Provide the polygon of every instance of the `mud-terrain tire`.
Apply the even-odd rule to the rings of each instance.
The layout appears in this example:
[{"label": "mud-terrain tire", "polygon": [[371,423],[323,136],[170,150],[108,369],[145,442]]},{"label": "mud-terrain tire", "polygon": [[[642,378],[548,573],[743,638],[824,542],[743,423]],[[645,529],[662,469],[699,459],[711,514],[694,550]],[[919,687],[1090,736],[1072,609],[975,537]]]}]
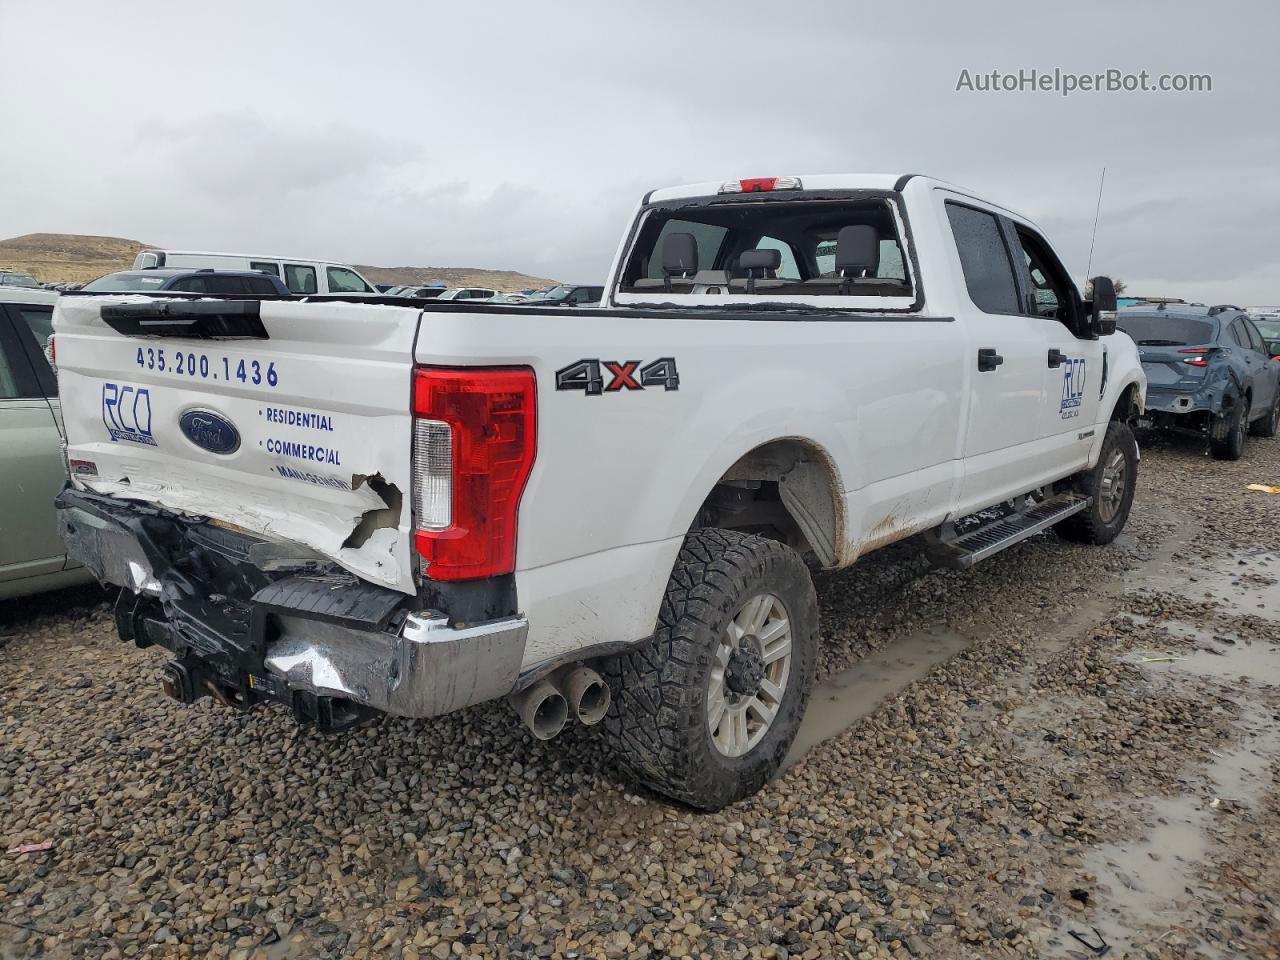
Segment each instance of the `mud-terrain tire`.
[{"label": "mud-terrain tire", "polygon": [[1250,402],[1247,397],[1240,397],[1233,406],[1229,416],[1214,422],[1211,426],[1210,450],[1213,456],[1218,460],[1238,461],[1242,456],[1247,433]]},{"label": "mud-terrain tire", "polygon": [[1276,394],[1270,407],[1266,413],[1251,424],[1249,432],[1253,437],[1266,438],[1274,437],[1280,430],[1280,387],[1278,387]]},{"label": "mud-terrain tire", "polygon": [[1132,505],[1137,479],[1138,458],[1136,441],[1129,425],[1122,421],[1109,421],[1098,461],[1093,468],[1081,472],[1072,479],[1075,492],[1093,497],[1090,507],[1073,515],[1056,525],[1055,529],[1065,540],[1094,545],[1103,545],[1112,542],[1124,527]]},{"label": "mud-terrain tire", "polygon": [[[755,793],[780,767],[800,725],[813,682],[818,636],[818,603],[810,575],[798,552],[779,542],[734,531],[709,528],[691,531],[681,548],[662,603],[654,637],[632,652],[615,657],[606,670],[613,698],[604,726],[613,754],[628,775],[657,792],[694,807],[713,811]],[[789,654],[780,653],[789,632]]]}]

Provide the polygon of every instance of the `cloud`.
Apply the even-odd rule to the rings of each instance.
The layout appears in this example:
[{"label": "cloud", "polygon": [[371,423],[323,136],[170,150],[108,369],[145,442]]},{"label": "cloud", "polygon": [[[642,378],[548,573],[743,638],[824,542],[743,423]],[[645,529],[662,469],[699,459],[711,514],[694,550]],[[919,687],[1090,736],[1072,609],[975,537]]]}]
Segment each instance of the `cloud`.
[{"label": "cloud", "polygon": [[[1280,8],[1264,4],[1215,18],[1188,1],[1123,9],[1096,1],[1028,13],[1019,3],[906,4],[889,16],[867,5],[818,0],[794,12],[760,0],[615,6],[574,0],[547,9],[506,0],[485,4],[425,5],[402,0],[371,0],[357,8],[338,0],[224,1],[215,20],[195,4],[173,3],[162,17],[121,18],[110,4],[46,0],[40,4],[0,5],[0,89],[5,90],[5,136],[22,147],[0,152],[0,236],[36,231],[104,233],[175,245],[270,250],[361,262],[499,267],[582,281],[603,276],[635,202],[653,186],[743,176],[849,171],[926,173],[964,184],[1039,220],[1077,278],[1086,272],[1099,170],[1108,169],[1093,265],[1153,290],[1198,298],[1230,288],[1238,299],[1275,300],[1278,154],[1271,42],[1280,27]],[[1214,92],[1197,95],[956,93],[959,72],[1032,68],[1082,72],[1110,69],[1211,73]]]}]

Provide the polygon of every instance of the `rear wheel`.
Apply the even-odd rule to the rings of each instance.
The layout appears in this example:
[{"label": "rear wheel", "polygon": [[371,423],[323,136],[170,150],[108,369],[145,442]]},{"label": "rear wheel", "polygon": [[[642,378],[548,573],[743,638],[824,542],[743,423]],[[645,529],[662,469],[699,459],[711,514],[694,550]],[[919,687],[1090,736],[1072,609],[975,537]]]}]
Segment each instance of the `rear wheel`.
[{"label": "rear wheel", "polygon": [[1213,423],[1210,444],[1212,454],[1217,459],[1234,461],[1241,459],[1248,430],[1250,404],[1247,397],[1240,397],[1233,406],[1229,415]]},{"label": "rear wheel", "polygon": [[815,667],[818,626],[816,594],[801,556],[786,545],[757,536],[717,529],[691,531],[680,552],[661,608],[654,638],[632,653],[617,657],[607,670],[613,696],[605,727],[616,758],[633,778],[661,793],[695,807],[714,810],[755,793],[778,770],[796,734],[807,703]]},{"label": "rear wheel", "polygon": [[1111,420],[1108,424],[1099,459],[1094,467],[1074,476],[1073,483],[1076,492],[1093,498],[1089,507],[1067,518],[1055,527],[1060,536],[1070,541],[1099,545],[1110,543],[1123,529],[1130,511],[1135,491],[1138,462],[1136,439],[1127,423]]},{"label": "rear wheel", "polygon": [[1250,435],[1257,437],[1268,438],[1276,435],[1280,430],[1280,386],[1278,386],[1275,397],[1268,411],[1265,415],[1254,421],[1250,428]]}]

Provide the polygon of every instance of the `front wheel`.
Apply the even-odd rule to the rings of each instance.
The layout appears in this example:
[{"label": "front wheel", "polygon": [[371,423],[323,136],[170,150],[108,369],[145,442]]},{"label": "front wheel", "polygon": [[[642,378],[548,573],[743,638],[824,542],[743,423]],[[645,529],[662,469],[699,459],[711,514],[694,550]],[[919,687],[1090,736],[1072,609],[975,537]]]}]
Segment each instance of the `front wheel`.
[{"label": "front wheel", "polygon": [[633,652],[618,656],[606,671],[613,695],[605,727],[615,757],[633,778],[667,796],[702,809],[715,810],[755,793],[780,767],[799,727],[813,681],[818,633],[817,601],[810,575],[799,555],[786,545],[758,536],[711,528],[691,531],[680,551],[660,611],[655,637]]},{"label": "front wheel", "polygon": [[1090,506],[1059,523],[1055,529],[1065,540],[1096,545],[1110,544],[1123,529],[1130,511],[1135,491],[1138,464],[1137,445],[1130,427],[1122,421],[1109,421],[1101,452],[1096,466],[1073,477],[1075,492],[1093,497]]}]

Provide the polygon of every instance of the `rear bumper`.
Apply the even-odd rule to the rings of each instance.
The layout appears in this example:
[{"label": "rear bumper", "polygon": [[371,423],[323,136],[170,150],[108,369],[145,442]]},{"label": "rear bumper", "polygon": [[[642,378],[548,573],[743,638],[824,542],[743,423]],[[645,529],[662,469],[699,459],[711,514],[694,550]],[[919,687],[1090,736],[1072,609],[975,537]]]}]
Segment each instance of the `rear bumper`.
[{"label": "rear bumper", "polygon": [[474,624],[452,623],[446,611],[418,610],[415,598],[359,579],[301,548],[278,544],[144,504],[68,489],[57,500],[59,524],[70,554],[105,582],[122,588],[115,615],[120,635],[142,646],[160,645],[176,654],[165,686],[187,703],[208,694],[236,707],[271,701],[289,705],[298,719],[337,728],[376,712],[408,717],[431,717],[502,696],[514,689],[523,659],[528,622],[520,615]]},{"label": "rear bumper", "polygon": [[1149,385],[1147,394],[1146,413],[1184,414],[1195,413],[1220,413],[1223,405],[1222,392],[1208,389],[1182,391],[1175,389],[1151,388]]}]

